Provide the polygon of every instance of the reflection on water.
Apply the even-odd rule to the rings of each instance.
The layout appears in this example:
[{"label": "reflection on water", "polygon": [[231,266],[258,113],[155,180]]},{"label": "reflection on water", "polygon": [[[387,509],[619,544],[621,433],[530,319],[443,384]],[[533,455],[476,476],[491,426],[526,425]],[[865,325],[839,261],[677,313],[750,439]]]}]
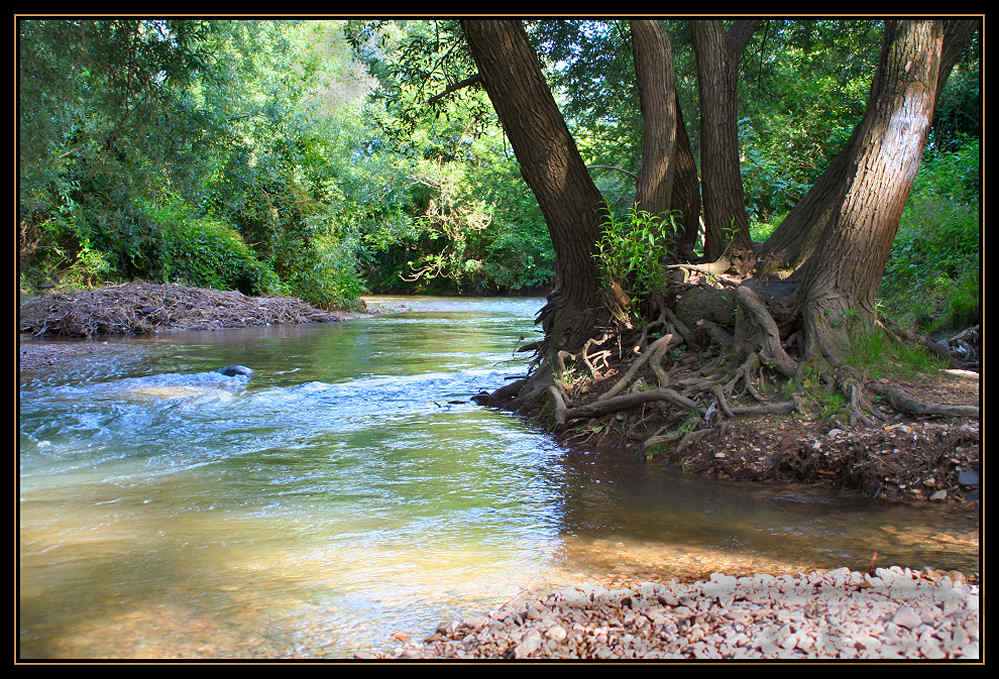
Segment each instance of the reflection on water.
[{"label": "reflection on water", "polygon": [[[382,298],[392,313],[342,324],[194,333],[119,343],[121,361],[106,353],[56,374],[25,375],[20,394],[20,655],[24,658],[339,658],[366,647],[390,647],[393,631],[418,636],[470,609],[494,605],[527,588],[574,581],[687,578],[718,570],[786,572],[816,567],[863,566],[879,550],[879,563],[977,570],[977,527],[924,511],[868,507],[847,497],[821,497],[822,502],[788,502],[780,493],[692,480],[633,457],[564,451],[519,418],[478,407],[469,398],[525,368],[511,350],[535,332],[532,322],[541,299]],[[237,362],[255,368],[253,379],[220,376],[214,369]]]}]

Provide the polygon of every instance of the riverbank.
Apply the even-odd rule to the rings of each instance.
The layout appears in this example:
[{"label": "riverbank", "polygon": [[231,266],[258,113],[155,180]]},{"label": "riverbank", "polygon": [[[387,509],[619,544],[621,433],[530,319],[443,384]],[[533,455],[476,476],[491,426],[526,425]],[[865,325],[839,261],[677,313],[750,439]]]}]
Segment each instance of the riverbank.
[{"label": "riverbank", "polygon": [[[691,474],[709,478],[774,484],[790,482],[857,491],[872,501],[946,505],[960,511],[977,511],[980,498],[981,452],[980,419],[964,417],[912,417],[884,406],[891,414],[888,422],[850,424],[804,413],[736,418],[684,447],[672,449],[658,458]],[[944,370],[937,374],[899,383],[902,388],[924,402],[944,404],[980,403],[980,378],[977,372]],[[650,454],[635,441],[626,441],[624,445],[644,454]]]},{"label": "riverbank", "polygon": [[[300,345],[283,343],[264,379],[289,369],[287,357],[295,356],[293,376],[274,381],[265,389],[248,389],[238,403],[240,417],[251,417],[233,428],[231,401],[195,400],[196,408],[181,407],[157,408],[146,401],[118,400],[115,385],[97,386],[112,409],[92,408],[88,392],[69,389],[60,412],[49,399],[53,391],[43,390],[46,400],[34,399],[28,389],[25,413],[39,420],[24,431],[46,441],[34,458],[39,467],[26,466],[36,479],[48,479],[55,456],[45,433],[49,421],[67,420],[68,424],[108,423],[109,431],[97,433],[117,442],[126,434],[133,450],[157,452],[160,446],[178,451],[176,458],[144,454],[134,461],[140,469],[168,462],[171,475],[188,463],[191,473],[174,477],[165,485],[157,473],[148,484],[140,472],[133,477],[136,485],[128,497],[107,505],[116,495],[72,491],[76,509],[59,511],[58,516],[93,516],[93,523],[82,525],[81,537],[84,545],[92,544],[94,527],[101,525],[104,511],[116,513],[115,534],[123,535],[133,519],[135,543],[120,539],[113,543],[129,551],[116,556],[116,571],[134,567],[136,589],[125,597],[129,604],[114,608],[117,618],[96,618],[89,634],[81,634],[77,625],[69,625],[70,639],[52,641],[53,657],[84,657],[73,644],[110,626],[132,630],[128,633],[107,632],[115,636],[103,647],[131,657],[150,657],[149,645],[135,641],[157,638],[163,656],[182,652],[215,654],[210,657],[246,658],[246,639],[255,639],[259,629],[267,631],[267,647],[248,647],[271,658],[290,651],[279,642],[291,638],[315,642],[295,647],[296,657],[347,657],[361,647],[384,649],[393,632],[421,638],[429,634],[440,617],[462,615],[471,626],[487,618],[494,621],[475,629],[475,636],[448,622],[433,643],[444,642],[444,648],[425,648],[417,641],[413,651],[400,644],[398,655],[389,652],[384,659],[409,656],[430,658],[507,657],[522,657],[562,657],[599,658],[598,651],[610,657],[673,658],[712,657],[710,649],[762,655],[767,638],[790,644],[792,639],[780,635],[785,626],[772,627],[789,603],[788,617],[799,615],[782,589],[783,575],[796,579],[815,568],[866,569],[874,550],[882,550],[877,566],[900,564],[918,568],[926,564],[977,573],[979,561],[971,555],[978,547],[978,524],[952,512],[974,505],[935,503],[916,512],[906,508],[870,508],[848,502],[807,506],[806,491],[734,480],[708,484],[690,483],[669,469],[664,457],[642,463],[637,448],[614,449],[608,436],[606,456],[624,460],[640,479],[634,483],[628,475],[595,469],[598,455],[557,448],[531,426],[528,438],[497,438],[484,445],[489,456],[475,449],[467,456],[469,436],[450,436],[459,424],[485,416],[488,430],[501,421],[509,425],[507,414],[487,413],[467,405],[448,413],[429,400],[469,393],[478,387],[475,380],[443,383],[436,379],[440,371],[452,372],[451,359],[457,353],[478,358],[477,369],[489,366],[491,383],[500,379],[502,368],[495,368],[492,360],[508,356],[510,341],[524,331],[506,327],[503,335],[484,345],[481,331],[449,335],[445,329],[457,326],[451,311],[413,329],[420,314],[405,314],[395,324],[390,316],[375,323],[353,323],[305,335],[337,335],[349,361],[337,361],[338,353],[305,351]],[[483,604],[463,604],[461,613],[434,613],[430,616],[378,613],[369,602],[393,599],[402,610],[419,614],[426,601],[440,600],[443,591],[451,602],[456,588],[461,592],[503,591],[498,596],[510,596],[520,586],[533,588],[524,598],[523,613],[548,606],[564,607],[559,599],[545,603],[545,598],[579,592],[590,598],[589,604],[574,608],[564,618],[552,616],[557,625],[534,627],[538,634],[528,636],[534,617],[504,622],[507,615],[474,612]],[[53,591],[55,595],[37,598],[37,621],[50,621],[59,603],[68,599],[73,610],[93,607],[73,600],[81,576],[74,577],[64,589],[55,590],[49,564],[52,544],[60,544],[58,558],[63,561],[72,550],[61,532],[47,543],[44,532],[34,532],[27,571],[37,578],[35,592]],[[344,431],[327,423],[342,418],[344,405],[368,402],[372,408],[362,419],[375,435],[368,443],[356,436],[348,441],[351,457],[342,469],[346,478],[363,479],[368,486],[351,486],[349,495],[329,487],[316,492],[316,458],[323,458],[322,480],[337,476],[338,468],[324,461],[338,459],[340,449],[326,446],[345,441]],[[412,493],[385,496],[386,487],[399,488],[401,481],[426,478],[428,468],[435,483],[446,478],[445,494],[437,484],[416,498],[426,508],[426,500],[446,498],[426,513],[437,518],[427,533],[431,543],[422,540],[423,532],[392,533],[383,543],[387,524],[383,508],[412,513]],[[433,358],[408,370],[432,377],[399,386],[415,403],[392,413],[392,398],[385,399],[389,379],[364,384],[365,389],[342,390],[335,385],[355,373],[384,375],[382,366],[418,359],[444,349],[446,363]],[[761,591],[749,598],[733,596],[732,607],[743,606],[748,619],[733,621],[718,613],[716,604],[704,604],[704,618],[697,620],[707,593],[690,589],[716,570],[730,578],[754,578]],[[317,543],[297,531],[297,525],[330,526],[327,511],[301,505],[278,515],[258,510],[275,500],[282,502],[296,492],[342,510],[351,522],[355,516],[371,519],[375,540],[348,531],[310,531]],[[673,624],[657,627],[629,617],[637,598],[623,595],[616,599],[605,595],[607,589],[625,588],[640,592],[643,581],[656,581],[691,600],[682,606],[699,613],[690,618],[680,607],[657,602],[653,618],[673,616]],[[867,625],[873,608],[841,602],[829,608],[837,624],[808,632],[790,651],[802,659],[808,645],[851,625]],[[520,553],[528,545],[539,525],[544,535],[558,542],[554,569],[538,568],[543,551],[530,550],[507,570],[492,568],[493,558],[479,552],[481,544],[501,545],[499,555],[506,564],[509,550]],[[66,362],[88,364],[86,355],[68,351],[81,346],[93,351],[148,351],[160,343],[153,341],[44,342],[40,344],[67,348]],[[178,605],[175,615],[162,627],[160,621],[170,609],[139,605],[137,615],[132,601],[157,600],[146,595],[150,570],[166,573],[166,584],[155,586]],[[211,340],[186,356],[182,375],[203,366],[223,365],[224,347]],[[243,521],[216,519],[220,515],[189,511],[194,498],[204,498],[216,505],[248,508]],[[482,506],[500,513],[491,527],[472,536],[473,542],[440,540],[440,536],[463,536],[470,516],[483,518]],[[204,546],[263,539],[256,555],[253,550],[205,549],[191,550],[186,541],[193,535]],[[414,455],[394,459],[390,484],[370,485],[380,479],[382,451],[410,449]],[[192,609],[211,617],[221,611],[238,611],[245,619],[226,617],[216,623],[193,625],[183,604],[189,595]],[[368,646],[358,643],[327,648],[331,638],[348,636],[369,624],[374,641]],[[409,419],[394,417],[400,413],[417,412],[423,421],[427,411],[441,415],[436,429],[421,431]],[[203,461],[224,456],[238,450],[239,462],[226,464],[224,475],[207,474]],[[258,433],[265,426],[292,443],[289,447],[275,440],[255,457]],[[246,364],[261,368],[269,362],[260,342],[249,342],[245,350],[259,353],[246,356]],[[361,590],[372,593],[372,582],[378,583],[379,594],[361,598],[360,611],[352,612],[353,596],[348,602],[337,592]],[[177,421],[161,423],[162,432],[150,432],[143,414],[153,409]],[[539,636],[544,643],[562,636],[557,626],[566,632],[565,645],[529,655]],[[167,533],[156,538],[155,555],[134,548],[149,543],[149,525],[158,525]],[[37,495],[42,502],[23,502],[22,513],[33,509],[43,515],[51,511],[47,495]],[[721,511],[718,504],[746,491],[754,495],[734,504],[732,511]],[[225,592],[219,605],[204,609],[204,591]],[[942,649],[954,659],[954,641],[963,649],[961,634],[950,628],[950,645]],[[843,587],[844,597],[866,596],[868,587]],[[94,440],[92,426],[77,435],[83,448]],[[310,455],[302,441],[320,441],[320,456]],[[261,476],[257,472],[264,464],[268,470],[288,470],[281,476]],[[314,602],[319,588],[330,597],[303,609],[300,601]],[[519,310],[525,327],[530,327],[531,304]],[[468,575],[482,582],[471,587],[461,574],[469,557]],[[302,627],[289,626],[270,626],[273,620],[302,621]],[[768,519],[742,522],[762,507]],[[368,347],[371,356],[358,364],[357,347]],[[289,564],[296,575],[290,595],[286,589]],[[143,426],[141,439],[132,438],[134,421]],[[424,340],[429,336],[447,338],[434,347]],[[254,470],[249,477],[236,477],[239,467]],[[947,628],[933,625],[933,633],[947,637]],[[104,462],[97,458],[94,470],[104,476]],[[39,628],[27,623],[25,636],[37,634]],[[890,649],[903,640],[891,638],[882,645]],[[86,563],[86,578],[101,567]],[[178,574],[175,563],[195,562]],[[420,343],[406,343],[407,332],[421,339]],[[114,474],[122,474],[117,456],[113,456]],[[215,554],[225,557],[224,568],[216,567]],[[569,636],[578,633],[588,643],[577,644]],[[182,587],[177,583],[190,572],[191,583]],[[646,637],[647,646],[633,645],[636,637]],[[539,445],[545,447],[540,467],[536,452]],[[904,554],[896,559],[888,554],[897,547]],[[545,493],[537,502],[532,485]],[[237,496],[226,495],[227,485],[237,489]],[[469,469],[475,470],[486,477],[468,477]],[[174,340],[167,335],[162,344],[171,348]],[[932,545],[933,549],[911,549],[911,545]],[[341,362],[345,367],[341,373],[330,368]],[[935,653],[931,640],[927,639],[927,653]],[[657,655],[659,645],[673,655]],[[114,602],[121,601],[124,595],[114,591]],[[286,449],[275,464],[274,452]],[[821,557],[807,556],[814,546]],[[107,652],[88,645],[89,653]],[[494,636],[481,635],[495,625]],[[797,632],[789,617],[788,633]],[[928,630],[917,627],[917,640]],[[468,504],[454,504],[459,494]],[[400,524],[410,526],[410,518],[405,515]],[[841,536],[839,525],[852,527]],[[577,584],[598,581],[602,587]],[[597,435],[585,445],[599,444]],[[386,300],[395,309],[399,299]],[[195,414],[199,426],[189,426]],[[280,603],[267,598],[272,591]],[[667,583],[672,577],[685,584]],[[254,618],[253,611],[261,611],[262,617]],[[487,315],[495,326],[495,313]],[[454,309],[450,303],[435,306]],[[906,433],[895,427],[897,437]],[[221,516],[236,519],[238,513]],[[924,524],[922,516],[934,518]],[[110,410],[114,418],[103,417]],[[963,558],[950,559],[958,552]]]},{"label": "riverbank", "polygon": [[845,568],[783,576],[760,575],[736,577],[715,572],[709,580],[690,583],[644,583],[632,588],[610,590],[588,583],[541,595],[525,595],[494,609],[442,625],[425,641],[396,636],[401,645],[387,654],[357,654],[360,659],[573,659],[662,661],[679,660],[814,660],[818,659],[895,660],[980,660],[979,586],[960,574],[894,567],[863,573]]},{"label": "riverbank", "polygon": [[[650,404],[637,413],[619,413],[551,429],[562,445],[569,448],[602,448],[645,457],[650,463],[671,465],[691,474],[708,478],[768,484],[797,483],[854,490],[877,502],[931,503],[976,512],[980,494],[980,431],[978,418],[944,417],[916,417],[881,406],[892,415],[888,422],[846,424],[810,409],[787,414],[733,418],[672,445],[649,448],[644,442],[671,417],[685,417],[685,413],[663,416],[664,407]],[[209,330],[254,326],[344,321],[357,314],[319,310],[295,298],[250,297],[234,292],[138,282],[69,294],[56,293],[28,300],[20,308],[19,366],[22,371],[58,369],[60,362],[81,360],[110,350],[100,338],[149,335],[168,330]],[[922,402],[942,404],[980,403],[980,374],[962,370],[943,370],[934,375],[896,383]],[[86,342],[25,342],[33,337],[99,340]],[[390,306],[370,309],[375,312],[397,310]],[[681,431],[684,422],[673,422]]]},{"label": "riverbank", "polygon": [[[696,354],[677,361],[696,377],[661,376],[649,360],[636,375],[634,367],[622,378],[626,365],[592,378],[575,378],[522,398],[503,389],[476,397],[477,402],[521,414],[547,429],[564,448],[611,451],[641,457],[651,463],[666,464],[692,475],[719,480],[772,484],[794,483],[855,492],[876,503],[938,504],[960,511],[978,512],[981,479],[980,410],[982,388],[978,371],[930,368],[893,379],[865,378],[864,390],[876,395],[878,417],[859,417],[841,394],[817,384],[792,396],[792,401],[778,402],[780,389],[771,384],[767,395],[757,395],[757,405],[746,407],[731,402],[700,407],[682,392],[649,386],[658,383],[702,381]],[[617,382],[632,383],[631,389],[611,399],[608,395],[620,391]],[[545,396],[557,390],[560,398],[549,403]]]}]

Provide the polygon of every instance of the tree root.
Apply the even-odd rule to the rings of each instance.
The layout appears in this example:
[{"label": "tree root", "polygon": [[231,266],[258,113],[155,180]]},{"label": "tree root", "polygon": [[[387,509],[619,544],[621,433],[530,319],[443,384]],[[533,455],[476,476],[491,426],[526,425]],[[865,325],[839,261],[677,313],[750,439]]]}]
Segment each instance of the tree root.
[{"label": "tree root", "polygon": [[549,385],[548,390],[551,395],[555,413],[554,412],[556,423],[563,426],[566,422],[566,417],[567,409],[565,403],[565,399],[560,389],[554,385]]},{"label": "tree root", "polygon": [[566,420],[597,417],[605,414],[629,409],[647,402],[658,401],[666,401],[696,412],[700,412],[699,404],[668,387],[617,396],[571,408],[566,411]]},{"label": "tree root", "polygon": [[667,334],[653,342],[644,353],[640,354],[638,359],[634,361],[624,376],[609,390],[598,397],[597,401],[603,401],[612,398],[621,392],[628,386],[645,363],[651,359],[654,365],[672,346],[678,345],[679,341],[674,339],[674,334]]},{"label": "tree root", "polygon": [[967,329],[950,340],[961,347],[961,351],[952,350],[948,343],[934,341],[929,337],[918,334],[910,330],[897,325],[886,318],[881,318],[880,324],[892,337],[901,342],[907,341],[923,347],[935,355],[947,361],[951,368],[961,369],[966,367],[979,365],[977,353],[964,339],[964,335],[970,331],[976,332],[979,326]]},{"label": "tree root", "polygon": [[980,406],[968,405],[955,405],[928,403],[922,401],[900,387],[882,382],[874,382],[867,385],[868,390],[885,398],[894,410],[918,417],[967,417],[980,418]]},{"label": "tree root", "polygon": [[790,357],[785,350],[780,339],[780,335],[776,322],[756,293],[751,287],[743,285],[736,289],[736,295],[740,304],[749,314],[762,333],[759,354],[762,361],[773,364],[776,370],[787,377],[796,377],[800,366],[797,361]]}]

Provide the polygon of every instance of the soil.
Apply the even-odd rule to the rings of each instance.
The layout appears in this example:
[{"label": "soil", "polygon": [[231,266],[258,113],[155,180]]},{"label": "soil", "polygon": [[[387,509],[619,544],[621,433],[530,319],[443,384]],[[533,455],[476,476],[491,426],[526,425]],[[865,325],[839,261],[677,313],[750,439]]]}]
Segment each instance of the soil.
[{"label": "soil", "polygon": [[[730,421],[722,434],[714,432],[687,447],[673,462],[705,477],[772,483],[791,482],[822,485],[855,490],[878,502],[937,503],[976,509],[979,501],[981,471],[979,419],[975,418],[919,419],[896,414],[889,423],[852,426],[804,416],[769,416]],[[977,373],[942,374],[938,379],[924,379],[901,386],[924,401],[953,404],[979,403],[979,378]]]}]

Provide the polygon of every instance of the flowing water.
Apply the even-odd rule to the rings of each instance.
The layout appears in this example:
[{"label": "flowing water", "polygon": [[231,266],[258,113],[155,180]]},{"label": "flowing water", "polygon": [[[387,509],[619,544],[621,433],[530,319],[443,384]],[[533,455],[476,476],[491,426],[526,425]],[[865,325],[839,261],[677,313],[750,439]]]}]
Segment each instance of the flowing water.
[{"label": "flowing water", "polygon": [[[879,564],[978,571],[978,528],[973,520],[922,509],[874,506],[853,496],[699,481],[630,455],[564,450],[519,417],[474,405],[471,396],[527,369],[515,347],[538,336],[532,322],[542,299],[377,298],[387,313],[337,324],[178,334],[116,343],[55,373],[25,373],[20,389],[19,476],[19,658],[345,658],[360,650],[392,648],[391,634],[428,635],[439,622],[501,603],[524,590],[587,580],[607,583],[706,576],[710,573],[789,572],[812,568],[865,567],[876,550]],[[223,376],[214,370],[235,362],[253,367],[253,378]]]}]

